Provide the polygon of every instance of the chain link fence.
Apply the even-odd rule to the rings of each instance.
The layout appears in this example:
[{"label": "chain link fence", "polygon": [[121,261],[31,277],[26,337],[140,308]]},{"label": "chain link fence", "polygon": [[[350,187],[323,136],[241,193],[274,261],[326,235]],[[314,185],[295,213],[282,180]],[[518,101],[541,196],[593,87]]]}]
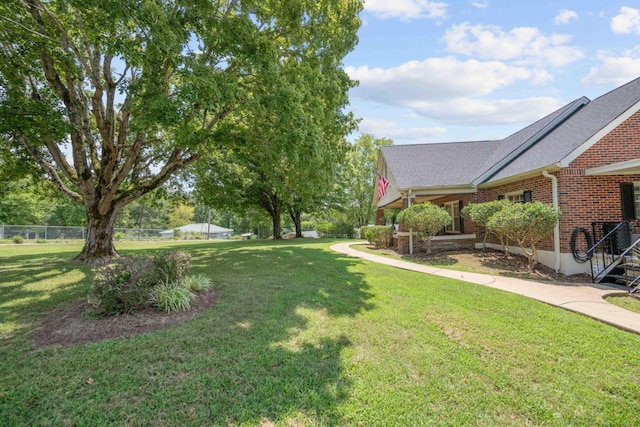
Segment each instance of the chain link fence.
[{"label": "chain link fence", "polygon": [[[15,236],[19,236],[26,240],[36,240],[40,239],[53,240],[85,239],[86,233],[86,227],[72,226],[47,226],[25,225],[0,225],[0,239],[11,239]],[[116,228],[114,231],[114,236],[117,240],[121,239],[132,240],[146,240],[161,239],[161,229],[143,229],[136,228],[132,229]]]}]

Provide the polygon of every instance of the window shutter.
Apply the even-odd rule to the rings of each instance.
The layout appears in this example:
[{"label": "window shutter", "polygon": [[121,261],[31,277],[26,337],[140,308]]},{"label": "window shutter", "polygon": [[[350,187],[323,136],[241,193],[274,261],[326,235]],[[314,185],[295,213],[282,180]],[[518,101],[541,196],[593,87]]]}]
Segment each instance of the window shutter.
[{"label": "window shutter", "polygon": [[463,208],[464,208],[464,204],[462,200],[460,200],[459,203],[459,230],[461,234],[464,234],[464,220],[462,212]]},{"label": "window shutter", "polygon": [[528,190],[523,192],[523,201],[524,203],[528,203],[532,202],[532,191],[530,190]]},{"label": "window shutter", "polygon": [[622,220],[629,220],[636,219],[634,204],[634,189],[632,183],[621,183],[620,188],[621,195],[622,215]]}]

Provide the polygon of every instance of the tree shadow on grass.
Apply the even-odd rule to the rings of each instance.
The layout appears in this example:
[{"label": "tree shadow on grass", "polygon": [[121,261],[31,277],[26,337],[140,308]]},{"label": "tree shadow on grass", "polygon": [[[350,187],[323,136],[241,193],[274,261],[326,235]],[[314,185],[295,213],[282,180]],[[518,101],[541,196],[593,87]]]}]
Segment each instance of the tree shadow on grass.
[{"label": "tree shadow on grass", "polygon": [[[117,423],[127,418],[133,424],[232,425],[269,425],[346,424],[337,407],[348,398],[351,384],[344,370],[344,360],[352,344],[347,320],[373,307],[371,291],[365,277],[355,269],[362,261],[325,250],[326,243],[292,242],[225,243],[212,245],[179,246],[193,255],[193,272],[207,274],[221,293],[219,302],[200,316],[180,326],[152,334],[57,351],[51,350],[40,353],[39,360],[46,359],[48,375],[43,379],[41,373],[27,370],[13,373],[24,385],[14,391],[15,405],[11,407],[15,421],[34,423],[90,419],[97,424]],[[69,387],[69,378],[88,378],[102,387]],[[24,408],[19,402],[34,402],[33,388],[28,385],[36,378],[39,383],[37,403]],[[66,395],[57,395],[55,391],[63,388],[71,390]]]},{"label": "tree shadow on grass", "polygon": [[[239,247],[229,246],[213,254],[201,247],[193,251],[194,268],[226,283],[222,288],[221,305],[208,316],[208,321],[216,324],[213,338],[225,348],[216,355],[224,368],[210,379],[215,385],[211,390],[210,422],[229,422],[236,424],[266,422],[302,423],[341,424],[334,407],[347,397],[350,385],[343,373],[341,354],[351,345],[348,332],[333,325],[337,318],[354,316],[373,307],[369,288],[363,275],[352,272],[352,267],[360,261],[345,257],[307,243],[272,242],[267,245],[258,243]],[[223,408],[234,408],[228,414]]]},{"label": "tree shadow on grass", "polygon": [[10,336],[20,331],[31,327],[34,320],[48,312],[57,305],[78,297],[86,295],[88,287],[87,277],[90,276],[90,268],[85,265],[69,261],[67,257],[62,254],[46,254],[5,256],[0,259],[0,325],[4,325],[0,331],[0,338],[6,339]]}]

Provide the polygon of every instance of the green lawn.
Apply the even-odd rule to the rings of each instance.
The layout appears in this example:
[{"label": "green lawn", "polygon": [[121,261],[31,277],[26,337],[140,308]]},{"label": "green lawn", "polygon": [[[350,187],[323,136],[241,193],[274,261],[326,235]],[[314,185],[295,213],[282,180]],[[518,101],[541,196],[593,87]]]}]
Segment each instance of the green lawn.
[{"label": "green lawn", "polygon": [[447,425],[508,426],[543,425],[640,426],[640,336],[622,331],[580,315],[497,290],[370,263],[331,252],[327,239],[301,241],[263,242],[120,243],[119,248],[124,253],[149,253],[159,247],[182,247],[193,255],[194,273],[205,273],[213,279],[220,293],[220,301],[208,311],[181,326],[151,334],[62,349],[35,350],[28,334],[46,312],[87,294],[92,273],[86,266],[68,261],[81,249],[78,245],[0,246],[0,358],[3,373],[0,382],[0,425],[133,425],[283,425],[351,425],[366,426]]}]

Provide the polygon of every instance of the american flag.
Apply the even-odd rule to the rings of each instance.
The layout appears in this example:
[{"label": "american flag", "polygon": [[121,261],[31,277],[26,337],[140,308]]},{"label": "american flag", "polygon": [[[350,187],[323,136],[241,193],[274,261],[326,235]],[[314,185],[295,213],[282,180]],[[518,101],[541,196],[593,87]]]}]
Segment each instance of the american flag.
[{"label": "american flag", "polygon": [[385,177],[378,173],[378,199],[381,199],[386,193],[389,182]]}]

